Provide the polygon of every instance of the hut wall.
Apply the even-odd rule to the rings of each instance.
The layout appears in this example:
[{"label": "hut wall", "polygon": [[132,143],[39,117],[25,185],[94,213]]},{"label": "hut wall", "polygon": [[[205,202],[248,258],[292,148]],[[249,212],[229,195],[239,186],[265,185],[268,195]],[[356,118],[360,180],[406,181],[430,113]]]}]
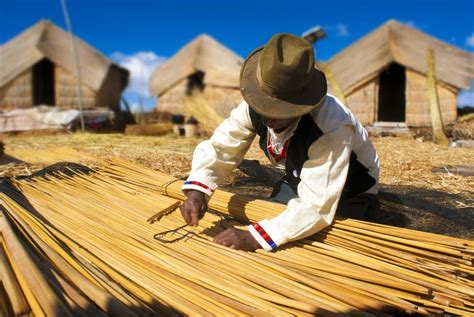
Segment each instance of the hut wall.
[{"label": "hut wall", "polygon": [[[229,115],[231,110],[237,106],[241,102],[242,98],[239,89],[214,86],[210,85],[206,85],[203,90],[203,95],[207,102],[224,118],[225,118]],[[188,79],[186,78],[159,96],[159,105],[157,110],[161,112],[178,113],[183,113],[184,99],[188,94]]]},{"label": "hut wall", "polygon": [[226,118],[230,115],[231,110],[238,106],[242,100],[242,97],[239,89],[235,88],[230,88],[207,85],[204,89],[203,93],[205,98],[212,107],[220,114],[222,118]]},{"label": "hut wall", "polygon": [[185,78],[159,96],[159,105],[157,108],[158,111],[165,111],[171,113],[182,113],[183,103],[183,99],[186,97],[188,82],[187,78]]},{"label": "hut wall", "polygon": [[101,107],[108,108],[117,112],[120,108],[120,102],[121,94],[123,89],[126,85],[127,81],[127,76],[116,67],[112,66],[109,71],[104,81],[102,86],[99,90],[96,95],[96,106]]},{"label": "hut wall", "polygon": [[369,82],[358,89],[350,95],[346,97],[346,104],[363,125],[371,124],[376,120],[375,116],[377,107],[378,85],[377,80],[372,80],[374,81]]},{"label": "hut wall", "polygon": [[[427,77],[414,71],[407,69],[406,74],[407,85],[406,90],[406,122],[408,126],[431,126],[431,118],[430,109],[427,86]],[[437,86],[437,91],[443,123],[446,124],[455,121],[457,117],[457,89],[438,83]]]},{"label": "hut wall", "polygon": [[32,89],[32,72],[31,68],[24,72],[15,79],[5,86],[0,88],[0,111],[7,111],[24,108],[29,108],[33,106]]},{"label": "hut wall", "polygon": [[[70,109],[79,107],[79,103],[77,93],[77,82],[76,77],[67,71],[56,65],[55,70],[55,81],[56,79],[55,90],[56,95],[55,98],[56,106],[61,109]],[[87,109],[96,107],[96,93],[90,88],[83,84],[81,85],[82,105],[83,109]]]}]

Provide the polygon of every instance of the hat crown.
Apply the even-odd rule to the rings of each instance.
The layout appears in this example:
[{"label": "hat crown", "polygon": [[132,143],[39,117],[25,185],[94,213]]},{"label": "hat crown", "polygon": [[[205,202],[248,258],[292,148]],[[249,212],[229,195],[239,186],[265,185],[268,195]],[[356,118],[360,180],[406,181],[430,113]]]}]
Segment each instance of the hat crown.
[{"label": "hat crown", "polygon": [[310,112],[324,101],[327,91],[327,86],[325,74],[315,67],[314,54],[312,45],[304,39],[288,34],[275,34],[265,46],[257,48],[247,57],[242,66],[240,76],[240,90],[244,99],[252,109],[259,114],[269,118],[280,119],[296,118]]},{"label": "hat crown", "polygon": [[264,88],[276,96],[283,96],[299,92],[303,88],[312,80],[314,69],[314,52],[312,47],[309,42],[302,38],[289,34],[281,33],[273,36],[263,48],[259,61],[259,77]]}]

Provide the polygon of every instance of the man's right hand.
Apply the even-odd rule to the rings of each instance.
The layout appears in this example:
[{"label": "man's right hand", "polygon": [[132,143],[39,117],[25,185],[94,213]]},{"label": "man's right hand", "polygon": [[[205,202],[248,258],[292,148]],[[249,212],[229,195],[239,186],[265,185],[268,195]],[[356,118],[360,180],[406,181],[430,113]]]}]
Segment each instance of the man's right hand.
[{"label": "man's right hand", "polygon": [[199,220],[203,218],[208,208],[206,199],[205,194],[199,191],[193,190],[189,190],[185,193],[186,199],[181,207],[180,206],[181,213],[184,219],[188,225],[194,226],[198,225]]}]

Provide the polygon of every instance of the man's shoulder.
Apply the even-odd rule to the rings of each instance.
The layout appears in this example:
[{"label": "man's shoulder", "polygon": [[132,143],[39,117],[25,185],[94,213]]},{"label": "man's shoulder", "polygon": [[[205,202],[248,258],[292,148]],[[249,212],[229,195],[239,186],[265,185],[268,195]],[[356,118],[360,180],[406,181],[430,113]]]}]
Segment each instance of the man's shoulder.
[{"label": "man's shoulder", "polygon": [[323,103],[314,110],[310,112],[310,114],[317,126],[321,129],[323,133],[327,133],[332,131],[343,125],[357,125],[357,120],[350,110],[341,102],[335,97],[329,94],[327,94]]},{"label": "man's shoulder", "polygon": [[240,127],[242,127],[246,129],[255,130],[259,122],[261,122],[261,118],[248,104],[244,99],[241,103],[232,110],[229,116],[226,120],[230,120],[236,124]]}]

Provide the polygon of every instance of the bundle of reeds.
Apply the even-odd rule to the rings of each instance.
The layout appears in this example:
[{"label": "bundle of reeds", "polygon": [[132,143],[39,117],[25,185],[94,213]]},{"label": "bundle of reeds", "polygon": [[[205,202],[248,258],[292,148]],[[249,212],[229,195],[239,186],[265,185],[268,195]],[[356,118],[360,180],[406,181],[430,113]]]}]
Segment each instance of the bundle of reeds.
[{"label": "bundle of reeds", "polygon": [[[2,310],[16,313],[31,312],[36,315],[101,315],[108,314],[131,315],[167,314],[208,315],[322,315],[351,314],[365,316],[376,314],[391,314],[399,311],[424,314],[445,313],[463,315],[473,314],[474,289],[472,260],[474,256],[474,242],[347,219],[338,219],[332,227],[311,238],[291,244],[273,253],[261,251],[254,253],[232,250],[213,243],[212,237],[229,225],[239,225],[277,214],[284,206],[217,191],[209,203],[211,210],[202,220],[197,228],[185,227],[179,212],[171,212],[182,200],[179,181],[168,176],[121,160],[108,160],[96,173],[39,177],[29,180],[12,181],[11,185],[2,184],[0,196],[2,208],[0,219],[1,247],[0,259],[4,264],[1,277],[4,286]],[[162,219],[147,225],[146,219],[158,219]],[[172,233],[155,236],[168,230]]]}]

